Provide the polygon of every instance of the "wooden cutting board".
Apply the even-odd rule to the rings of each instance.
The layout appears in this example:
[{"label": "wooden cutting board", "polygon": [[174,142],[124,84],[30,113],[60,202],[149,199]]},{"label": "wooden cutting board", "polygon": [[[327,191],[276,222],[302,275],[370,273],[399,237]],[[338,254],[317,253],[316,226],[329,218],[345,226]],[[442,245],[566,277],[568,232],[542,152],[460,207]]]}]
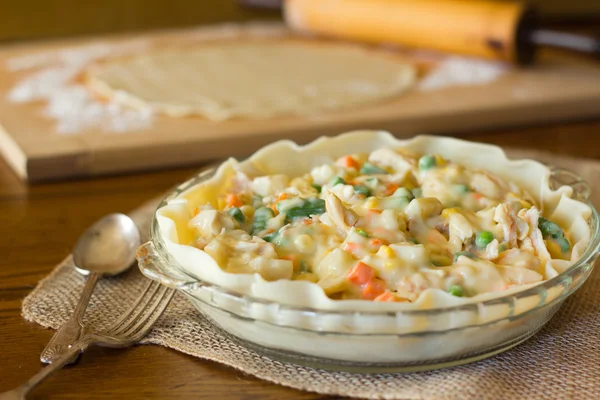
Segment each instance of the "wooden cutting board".
[{"label": "wooden cutting board", "polygon": [[[55,52],[95,44],[121,45],[136,40],[158,47],[172,46],[183,41],[243,37],[246,27],[230,26],[163,32],[141,35],[71,40],[29,45],[15,45],[0,49],[0,151],[19,176],[32,181],[110,174],[197,163],[229,156],[243,156],[272,141],[283,138],[305,143],[319,136],[336,134],[355,129],[386,129],[401,137],[422,133],[439,134],[453,134],[485,129],[600,116],[600,64],[577,57],[549,53],[543,54],[538,65],[527,69],[512,69],[497,79],[484,85],[456,86],[428,91],[413,90],[403,96],[361,107],[330,112],[317,117],[285,117],[262,120],[242,120],[214,122],[198,118],[155,117],[150,127],[120,133],[106,132],[99,128],[87,128],[71,134],[58,133],[55,120],[44,115],[44,102],[14,103],[8,97],[9,92],[20,81],[32,73],[32,69],[16,70],[8,68],[9,60],[26,55]],[[412,57],[420,66],[432,67],[418,52],[406,52],[405,57]]]}]

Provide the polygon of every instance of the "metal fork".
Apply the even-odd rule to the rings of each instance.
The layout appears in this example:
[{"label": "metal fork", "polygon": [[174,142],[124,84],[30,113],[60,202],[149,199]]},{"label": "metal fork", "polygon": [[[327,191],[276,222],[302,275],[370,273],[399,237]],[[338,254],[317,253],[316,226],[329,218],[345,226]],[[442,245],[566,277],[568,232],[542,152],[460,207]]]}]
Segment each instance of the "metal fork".
[{"label": "metal fork", "polygon": [[164,286],[151,280],[142,293],[128,310],[124,313],[108,328],[100,332],[86,331],[79,340],[72,344],[68,350],[51,364],[40,371],[19,387],[7,392],[0,394],[0,400],[17,400],[24,399],[27,393],[51,374],[64,366],[77,354],[84,351],[92,345],[111,347],[126,347],[137,343],[147,334],[164,311],[173,297],[175,290]]}]

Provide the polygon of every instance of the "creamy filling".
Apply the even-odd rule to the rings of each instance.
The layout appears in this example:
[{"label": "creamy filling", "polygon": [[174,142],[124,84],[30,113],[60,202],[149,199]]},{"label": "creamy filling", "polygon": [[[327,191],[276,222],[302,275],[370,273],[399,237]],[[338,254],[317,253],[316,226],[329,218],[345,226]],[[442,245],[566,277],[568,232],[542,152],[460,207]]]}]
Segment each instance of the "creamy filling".
[{"label": "creamy filling", "polygon": [[539,208],[528,194],[515,185],[482,170],[468,169],[434,154],[421,155],[385,148],[366,154],[350,154],[331,163],[316,167],[303,176],[270,175],[253,177],[238,173],[227,192],[220,195],[217,209],[201,204],[189,224],[196,234],[194,245],[208,253],[228,273],[257,273],[267,280],[289,279],[310,281],[319,285],[332,299],[359,299],[381,301],[413,302],[426,289],[439,289],[456,296],[468,297],[543,281],[553,275],[552,260],[570,260],[571,243],[560,226],[541,217]]}]

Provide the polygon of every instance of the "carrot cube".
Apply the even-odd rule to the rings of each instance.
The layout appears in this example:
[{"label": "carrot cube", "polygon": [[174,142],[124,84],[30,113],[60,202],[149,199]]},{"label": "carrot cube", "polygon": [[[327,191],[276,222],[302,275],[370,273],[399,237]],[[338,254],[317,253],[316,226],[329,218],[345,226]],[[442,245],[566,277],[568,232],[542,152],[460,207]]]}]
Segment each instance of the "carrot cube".
[{"label": "carrot cube", "polygon": [[377,238],[374,238],[370,240],[369,243],[374,249],[376,252],[384,243],[381,239]]},{"label": "carrot cube", "polygon": [[399,298],[390,292],[386,291],[375,298],[374,301],[385,302],[399,302]]},{"label": "carrot cube", "polygon": [[357,243],[349,242],[348,242],[344,244],[343,250],[349,253],[353,254],[362,247],[362,245]]},{"label": "carrot cube", "polygon": [[276,202],[278,202],[282,200],[284,200],[288,198],[288,194],[286,193],[281,193],[277,198]]},{"label": "carrot cube", "polygon": [[385,195],[388,196],[389,196],[395,193],[395,192],[399,187],[399,185],[392,183],[388,183],[390,184],[386,185]]},{"label": "carrot cube", "polygon": [[229,207],[240,207],[244,204],[243,203],[237,194],[233,193],[228,193],[226,196],[226,202]]},{"label": "carrot cube", "polygon": [[375,270],[368,265],[362,262],[358,262],[349,272],[346,277],[350,282],[360,285],[366,284],[372,280],[375,276]]},{"label": "carrot cube", "polygon": [[359,164],[353,157],[349,156],[346,156],[342,158],[342,162],[345,167],[349,168],[360,169],[360,165]]},{"label": "carrot cube", "polygon": [[368,300],[373,300],[384,293],[386,289],[385,281],[376,278],[369,281],[363,288],[362,294],[362,298]]}]

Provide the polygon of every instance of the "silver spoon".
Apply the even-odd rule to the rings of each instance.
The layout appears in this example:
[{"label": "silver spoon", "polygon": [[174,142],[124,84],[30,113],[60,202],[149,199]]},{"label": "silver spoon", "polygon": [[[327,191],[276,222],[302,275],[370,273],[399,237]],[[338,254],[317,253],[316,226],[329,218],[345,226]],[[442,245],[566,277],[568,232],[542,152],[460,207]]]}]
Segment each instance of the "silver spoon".
[{"label": "silver spoon", "polygon": [[[134,221],[126,215],[117,213],[108,215],[97,221],[80,236],[73,250],[73,258],[76,268],[82,273],[89,273],[88,277],[79,301],[70,319],[64,324],[55,333],[40,356],[42,363],[51,363],[60,357],[80,338],[84,326],[82,320],[92,293],[99,278],[104,275],[115,275],[125,271],[135,262],[135,253],[141,242],[140,233]],[[68,363],[74,362],[79,357],[77,353]]]}]

